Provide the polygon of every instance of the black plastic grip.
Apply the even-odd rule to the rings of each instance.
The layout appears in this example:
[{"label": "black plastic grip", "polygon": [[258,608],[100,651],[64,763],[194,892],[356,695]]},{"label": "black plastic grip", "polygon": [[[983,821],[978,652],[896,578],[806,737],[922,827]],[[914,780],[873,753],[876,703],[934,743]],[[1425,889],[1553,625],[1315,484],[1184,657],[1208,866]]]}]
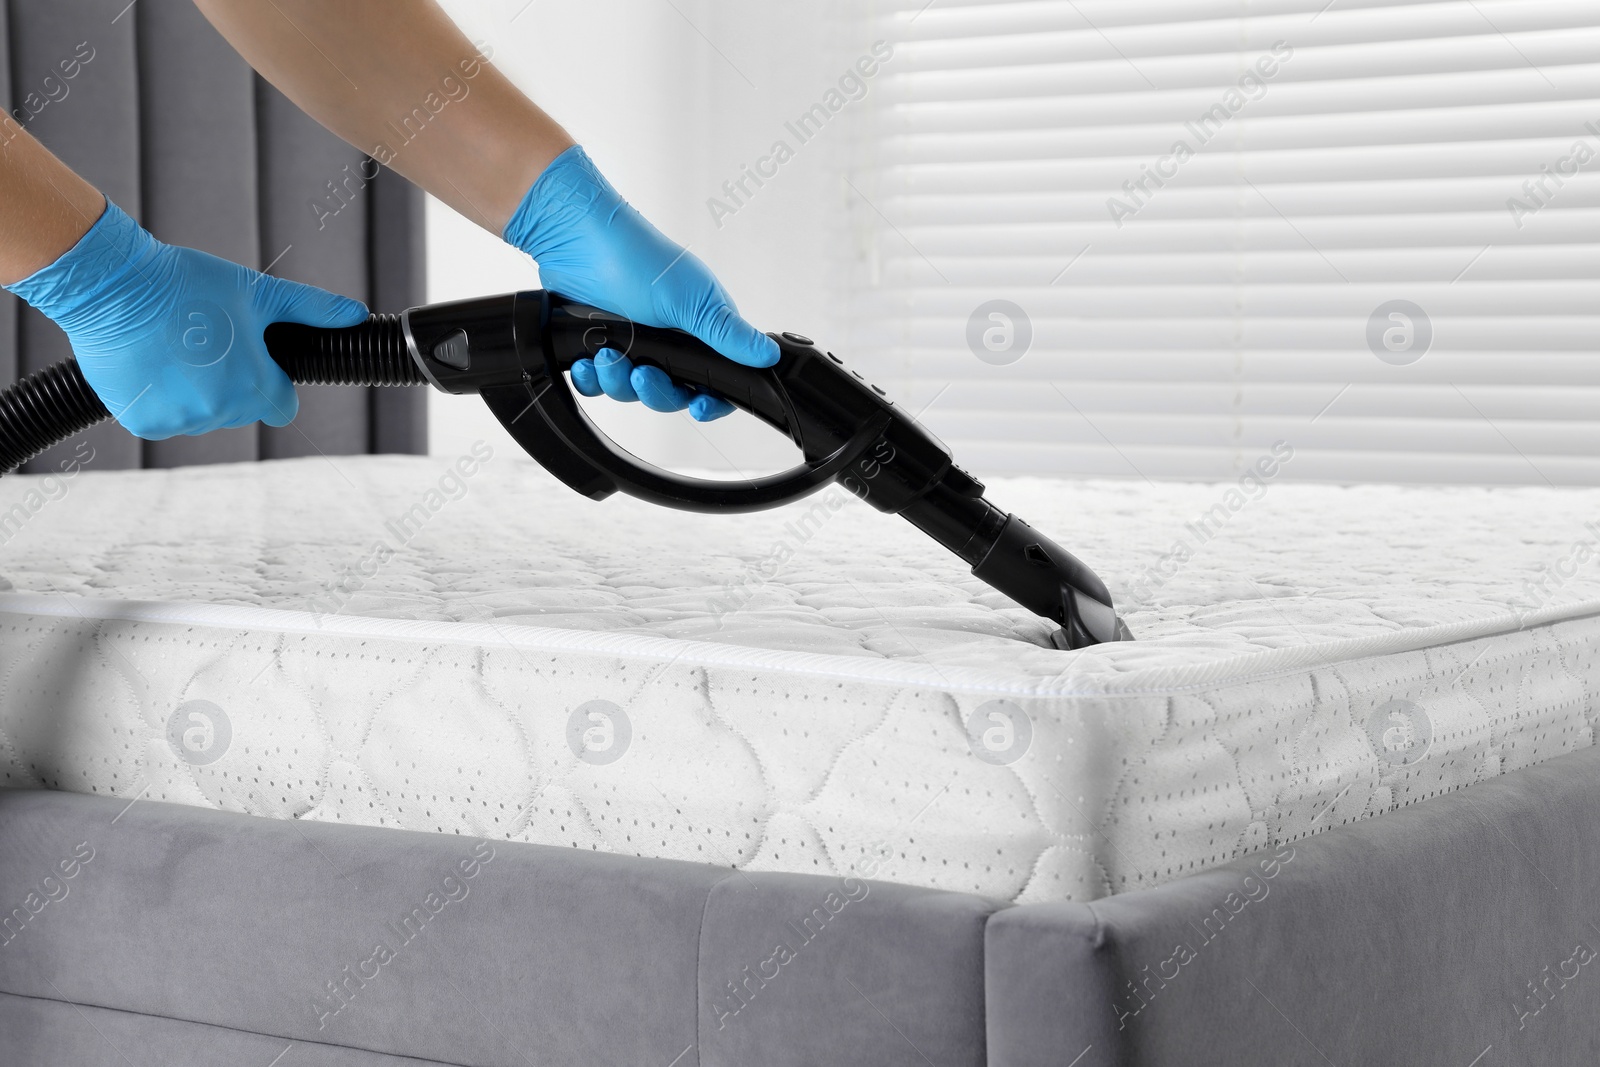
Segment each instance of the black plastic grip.
[{"label": "black plastic grip", "polygon": [[[405,316],[406,338],[429,381],[449,393],[478,393],[521,447],[571,488],[598,501],[618,491],[664,506],[691,511],[737,513],[768,509],[796,500],[839,478],[881,441],[899,415],[887,402],[849,388],[855,384],[821,352],[788,338],[775,339],[782,354],[773,368],[751,368],[729,361],[686,332],[640,326],[622,317],[545,292],[536,291],[411,309]],[[622,352],[637,364],[656,366],[681,383],[710,389],[787,434],[802,449],[804,463],[778,474],[741,479],[703,480],[656,467],[616,445],[586,416],[566,378],[572,365],[607,348]],[[823,392],[850,402],[848,412],[817,399],[805,384],[820,375],[834,379]]]},{"label": "black plastic grip", "polygon": [[[771,367],[750,367],[728,360],[694,337],[681,331],[641,326],[601,310],[545,295],[540,343],[554,377],[604,347],[620,351],[637,364],[656,366],[677,382],[708,389],[791,437],[808,463],[787,473],[799,495],[826,480],[804,475],[827,463],[841,483],[880,510],[899,514],[951,468],[949,452],[904,411],[837,358],[798,334],[770,334],[780,354]],[[751,509],[786,502],[781,493],[765,493],[765,504],[733,482],[724,482],[729,491],[704,497],[705,510],[729,510],[736,502]],[[673,506],[700,506],[661,498]]]}]

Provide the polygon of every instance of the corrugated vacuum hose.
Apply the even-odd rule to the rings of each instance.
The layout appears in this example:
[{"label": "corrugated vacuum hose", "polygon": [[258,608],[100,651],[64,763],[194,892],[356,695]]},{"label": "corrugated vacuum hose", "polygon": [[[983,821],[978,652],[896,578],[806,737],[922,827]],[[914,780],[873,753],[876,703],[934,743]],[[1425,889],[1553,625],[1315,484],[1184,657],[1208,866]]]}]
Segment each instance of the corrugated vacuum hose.
[{"label": "corrugated vacuum hose", "polygon": [[[393,386],[421,386],[429,383],[407,349],[400,315],[380,314],[357,326],[339,329],[321,329],[280,322],[269,327],[264,337],[270,354],[296,385]],[[113,416],[86,381],[75,359],[67,359],[27,376],[0,393],[0,472],[11,473],[31,458]]]}]

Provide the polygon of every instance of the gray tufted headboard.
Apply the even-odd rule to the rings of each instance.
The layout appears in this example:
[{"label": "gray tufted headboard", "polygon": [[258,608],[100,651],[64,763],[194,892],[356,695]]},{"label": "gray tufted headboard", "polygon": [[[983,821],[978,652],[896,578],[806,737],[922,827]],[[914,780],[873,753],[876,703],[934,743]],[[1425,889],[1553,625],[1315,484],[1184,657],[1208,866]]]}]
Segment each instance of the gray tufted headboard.
[{"label": "gray tufted headboard", "polygon": [[[0,102],[43,143],[161,238],[364,300],[375,311],[396,311],[423,301],[422,196],[402,178],[364,163],[364,156],[322,128],[251,71],[187,0],[0,0]],[[87,434],[95,450],[94,469],[155,467],[326,454],[426,451],[425,398],[421,389],[362,390],[301,387],[301,413],[292,425],[279,429],[256,426],[158,442],[142,442],[114,426],[99,427]],[[72,354],[63,335],[53,324],[5,292],[0,292],[0,385]],[[56,456],[49,452],[26,469],[55,469]]]}]

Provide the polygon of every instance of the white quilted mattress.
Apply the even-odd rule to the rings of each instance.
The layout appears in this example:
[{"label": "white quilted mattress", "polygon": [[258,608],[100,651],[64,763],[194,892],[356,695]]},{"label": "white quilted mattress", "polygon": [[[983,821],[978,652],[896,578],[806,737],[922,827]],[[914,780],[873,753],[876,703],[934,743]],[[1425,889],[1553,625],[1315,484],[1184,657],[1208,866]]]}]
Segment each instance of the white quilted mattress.
[{"label": "white quilted mattress", "polygon": [[1076,551],[1106,579],[1140,641],[1071,653],[1045,647],[1046,624],[1004,600],[902,520],[875,513],[837,489],[784,511],[732,518],[669,513],[620,497],[596,505],[523,460],[499,453],[486,461],[372,456],[0,482],[0,783],[165,800],[274,817],[356,822],[776,870],[841,873],[872,852],[880,878],[1013,900],[1087,899],[1150,885],[1277,843],[1387,811],[1590,744],[1600,670],[1600,536],[1583,523],[1600,509],[1600,492],[1583,490],[1201,485],[994,479],[989,497]]}]

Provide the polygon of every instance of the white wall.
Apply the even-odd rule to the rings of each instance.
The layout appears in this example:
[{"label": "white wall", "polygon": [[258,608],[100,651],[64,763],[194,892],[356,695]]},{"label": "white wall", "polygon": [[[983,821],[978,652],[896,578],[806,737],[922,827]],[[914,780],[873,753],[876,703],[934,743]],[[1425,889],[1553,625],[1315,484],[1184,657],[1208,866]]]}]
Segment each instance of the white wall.
[{"label": "white wall", "polygon": [[[839,234],[845,188],[834,169],[850,131],[841,123],[829,127],[719,229],[705,203],[724,182],[767,151],[787,120],[808,108],[868,42],[855,42],[834,11],[837,0],[798,0],[780,5],[737,4],[720,0],[592,0],[581,3],[515,0],[445,0],[445,7],[471,37],[489,42],[497,66],[568,128],[622,193],[666,233],[709,263],[750,319],[763,329],[805,331],[823,342],[834,333],[838,284],[826,253]],[[704,428],[683,416],[646,412],[640,406],[594,402],[588,407],[620,443],[669,466],[754,472],[788,465],[794,449],[741,413]],[[433,201],[428,212],[430,302],[538,286],[532,261]],[[435,393],[430,396],[430,450],[453,455],[480,437],[510,443],[479,402]]]}]

